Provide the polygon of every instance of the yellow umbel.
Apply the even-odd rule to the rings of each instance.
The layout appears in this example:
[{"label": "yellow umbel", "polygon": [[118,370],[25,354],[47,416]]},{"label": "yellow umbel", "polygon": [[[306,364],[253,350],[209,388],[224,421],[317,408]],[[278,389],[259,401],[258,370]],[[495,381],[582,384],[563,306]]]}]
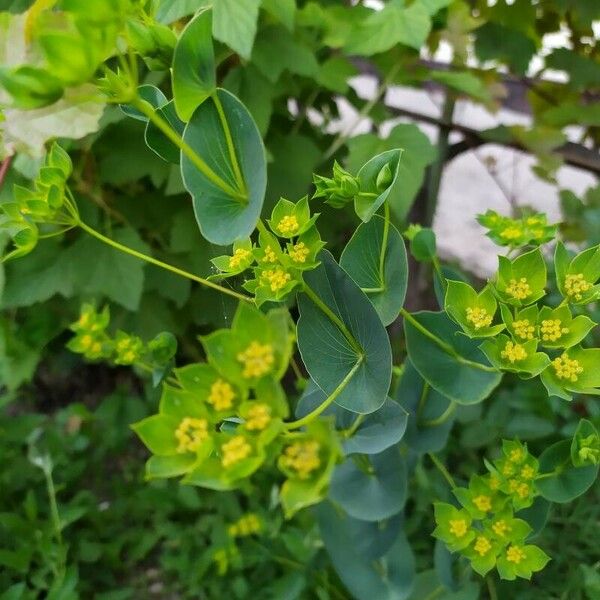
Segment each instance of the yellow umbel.
[{"label": "yellow umbel", "polygon": [[511,296],[515,299],[519,300],[523,300],[530,296],[532,292],[527,280],[525,277],[521,277],[518,281],[515,279],[510,279],[509,284],[506,289],[506,293]]},{"label": "yellow umbel", "polygon": [[268,263],[273,263],[277,262],[277,257],[274,251],[269,244],[264,250],[264,256],[262,260],[263,262]]},{"label": "yellow umbel", "polygon": [[567,296],[571,299],[578,301],[582,300],[583,294],[591,289],[592,284],[584,279],[582,272],[577,274],[570,274],[565,277],[564,285]]},{"label": "yellow umbel", "polygon": [[572,382],[576,382],[578,380],[578,376],[584,371],[580,364],[576,359],[570,359],[566,353],[564,353],[559,357],[555,358],[552,362],[552,365],[555,371],[556,375],[559,379],[566,379]]},{"label": "yellow umbel", "polygon": [[569,329],[562,326],[561,320],[557,319],[542,320],[540,331],[541,331],[543,341],[556,341],[562,337],[562,335],[569,333]]},{"label": "yellow umbel", "polygon": [[506,553],[506,557],[508,561],[513,563],[518,564],[524,559],[526,558],[526,555],[522,548],[517,546],[511,545],[508,549]]},{"label": "yellow umbel", "polygon": [[222,452],[221,462],[224,467],[227,468],[246,458],[250,455],[252,449],[250,445],[243,435],[236,435],[227,442],[223,444],[221,448]]},{"label": "yellow umbel", "polygon": [[489,326],[492,322],[493,317],[489,315],[486,309],[477,307],[468,307],[466,310],[466,317],[468,322],[472,323],[476,330]]},{"label": "yellow umbel", "polygon": [[534,338],[535,326],[527,319],[523,319],[521,320],[515,320],[513,323],[513,328],[516,335],[520,338],[524,340],[530,340]]},{"label": "yellow umbel", "polygon": [[251,253],[248,249],[238,248],[230,258],[229,261],[229,268],[233,270],[239,268],[242,263],[243,263],[250,257]]},{"label": "yellow umbel", "polygon": [[300,263],[305,263],[306,259],[310,252],[309,248],[305,245],[304,241],[294,245],[290,251],[289,249],[289,255],[293,262]]},{"label": "yellow umbel", "polygon": [[491,510],[492,506],[490,497],[486,495],[480,495],[473,498],[473,503],[477,508],[479,510],[483,512],[487,512]]},{"label": "yellow umbel", "polygon": [[260,377],[271,371],[274,363],[274,356],[273,349],[271,344],[262,344],[257,341],[253,341],[245,350],[237,355],[237,360],[242,363],[244,368],[242,374],[244,378],[251,378]]},{"label": "yellow umbel", "polygon": [[276,228],[281,234],[286,236],[293,235],[299,228],[299,224],[296,216],[292,215],[285,215],[279,222],[276,227]]},{"label": "yellow umbel", "polygon": [[203,442],[209,438],[208,423],[206,419],[188,417],[184,417],[175,432],[175,436],[179,444],[177,448],[177,453],[195,452],[199,449]]},{"label": "yellow umbel", "polygon": [[295,471],[300,479],[306,479],[310,477],[311,473],[320,467],[321,461],[319,456],[320,444],[314,440],[308,440],[306,441],[296,442],[287,447],[282,458],[282,464],[287,467]]},{"label": "yellow umbel", "polygon": [[513,341],[508,341],[505,346],[504,350],[501,353],[501,357],[506,359],[512,364],[518,361],[521,361],[527,358],[527,353],[522,345],[511,342]]},{"label": "yellow umbel", "polygon": [[467,523],[465,519],[458,519],[454,520],[449,521],[450,528],[449,526],[450,533],[454,535],[455,537],[460,539],[466,534],[468,529],[467,527]]},{"label": "yellow umbel", "polygon": [[271,420],[271,409],[267,404],[261,403],[256,403],[248,411],[245,425],[247,430],[258,431],[265,429]]},{"label": "yellow umbel", "polygon": [[235,398],[235,393],[231,385],[227,382],[221,379],[217,379],[212,385],[207,401],[218,411],[227,410],[233,406],[233,401]]},{"label": "yellow umbel", "polygon": [[271,291],[276,292],[285,287],[287,283],[291,280],[291,275],[282,269],[277,268],[272,270],[268,270],[263,273],[263,277],[266,279],[269,284]]}]

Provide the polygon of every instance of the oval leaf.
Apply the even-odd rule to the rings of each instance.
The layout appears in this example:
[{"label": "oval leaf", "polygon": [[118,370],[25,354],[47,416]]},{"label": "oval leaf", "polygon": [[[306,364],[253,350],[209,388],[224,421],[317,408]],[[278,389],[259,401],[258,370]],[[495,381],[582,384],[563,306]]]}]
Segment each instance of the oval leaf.
[{"label": "oval leaf", "polygon": [[[165,161],[175,164],[179,164],[180,160],[180,149],[168,139],[152,122],[148,121],[145,132],[145,142],[149,148]],[[164,120],[180,135],[183,133],[185,125],[178,117],[174,105],[173,100],[156,109],[155,113]]]},{"label": "oval leaf", "polygon": [[187,122],[195,111],[216,89],[215,59],[212,38],[212,15],[210,9],[205,9],[190,21],[181,34],[176,45],[173,57],[172,84],[176,110],[180,119]]},{"label": "oval leaf", "polygon": [[[246,107],[234,95],[220,88],[217,92],[231,134],[234,148],[247,192],[247,202],[243,202],[224,191],[209,179],[182,153],[181,171],[185,187],[193,195],[194,212],[203,236],[212,243],[226,246],[236,240],[248,237],[254,230],[262,208],[267,182],[265,150],[258,129]],[[183,139],[204,161],[209,167],[231,187],[236,187],[235,171],[229,156],[225,132],[213,99],[200,105],[185,128]]]},{"label": "oval leaf", "polygon": [[[305,282],[327,307],[346,327],[361,347],[364,354],[360,364],[344,389],[336,400],[339,405],[353,412],[370,413],[382,406],[386,398],[391,380],[392,362],[389,338],[372,304],[356,284],[335,261],[329,252],[323,250],[318,257],[321,262],[320,267],[305,274]],[[299,293],[298,298],[300,316],[297,326],[298,347],[307,370],[319,387],[329,396],[356,366],[359,356],[340,329],[306,293]]]},{"label": "oval leaf", "polygon": [[400,512],[404,505],[406,499],[407,485],[407,472],[406,465],[396,445],[379,454],[372,455],[366,460],[361,457],[355,459],[349,458],[343,463],[335,468],[331,480],[329,494],[330,498],[341,506],[351,517],[366,521],[377,521],[388,518]]},{"label": "oval leaf", "polygon": [[[383,250],[383,241],[385,233],[385,219],[376,216],[368,222],[360,225],[346,246],[340,258],[340,265],[365,292],[377,311],[384,325],[388,325],[396,319],[403,305],[407,289],[408,275],[408,267],[406,251],[402,237],[394,225],[389,224],[386,246]],[[382,265],[382,250],[384,255]]]},{"label": "oval leaf", "polygon": [[[461,329],[442,312],[423,311],[412,315],[419,327],[406,318],[404,324],[408,354],[413,364],[422,377],[437,391],[460,404],[475,404],[484,400],[500,382],[502,375],[489,366],[479,348],[477,343],[461,335],[455,335]],[[421,327],[437,337],[441,344],[425,334]]]}]

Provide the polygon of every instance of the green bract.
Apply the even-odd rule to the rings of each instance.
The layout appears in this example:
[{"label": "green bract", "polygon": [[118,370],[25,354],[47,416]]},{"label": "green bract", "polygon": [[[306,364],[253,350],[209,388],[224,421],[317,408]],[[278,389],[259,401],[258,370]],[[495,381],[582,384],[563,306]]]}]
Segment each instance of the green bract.
[{"label": "green bract", "polygon": [[554,260],[557,284],[562,295],[569,303],[579,305],[588,304],[596,299],[600,298],[600,284],[596,284],[600,278],[600,247],[589,248],[572,258],[563,244],[559,242],[556,247]]},{"label": "green bract", "polygon": [[500,300],[516,307],[526,306],[535,302],[545,295],[546,277],[546,266],[540,250],[536,249],[522,255],[511,261],[503,256],[499,256],[499,268],[495,288]]},{"label": "green bract", "polygon": [[600,394],[600,371],[598,367],[600,359],[600,348],[587,349],[579,346],[575,346],[566,350],[560,355],[553,359],[551,364],[541,373],[541,379],[550,395],[554,395],[568,400],[572,400],[572,393]]},{"label": "green bract", "polygon": [[481,345],[481,349],[485,354],[492,365],[496,367],[500,370],[518,373],[525,377],[533,377],[539,374],[550,365],[550,359],[544,352],[537,352],[538,341],[534,339],[522,343],[516,342],[504,334],[500,334],[493,340],[487,340]]},{"label": "green bract", "polygon": [[506,327],[502,324],[492,325],[497,309],[497,301],[490,287],[486,286],[479,294],[470,286],[464,282],[449,280],[446,291],[445,302],[445,310],[462,328],[466,335],[471,338],[479,338],[495,336]]},{"label": "green bract", "polygon": [[539,213],[527,214],[519,219],[514,219],[500,215],[491,209],[484,214],[477,215],[478,222],[488,230],[487,234],[497,245],[515,248],[528,245],[540,245],[550,241],[555,237],[557,230],[557,224],[549,225],[545,214]]}]

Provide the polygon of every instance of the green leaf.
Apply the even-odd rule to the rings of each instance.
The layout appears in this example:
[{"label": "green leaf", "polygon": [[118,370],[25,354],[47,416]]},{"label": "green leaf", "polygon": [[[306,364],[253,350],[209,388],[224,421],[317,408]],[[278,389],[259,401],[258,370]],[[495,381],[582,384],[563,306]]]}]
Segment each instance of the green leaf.
[{"label": "green leaf", "polygon": [[[477,344],[463,336],[455,335],[459,328],[443,313],[423,311],[412,315],[418,326],[405,318],[404,323],[408,354],[414,366],[424,379],[437,391],[460,404],[475,404],[484,400],[500,382],[501,375],[488,366]],[[431,339],[421,328],[427,330],[436,337],[438,341]]]},{"label": "green leaf", "polygon": [[164,24],[169,24],[174,22],[193,13],[200,8],[211,5],[210,0],[161,0],[155,16],[156,20]]},{"label": "green leaf", "polygon": [[213,5],[214,14],[213,19],[213,34],[215,38],[227,45],[239,54],[242,58],[249,59],[251,54],[256,32],[259,4],[261,0],[214,0]]},{"label": "green leaf", "polygon": [[459,92],[463,92],[472,98],[486,104],[493,102],[493,97],[489,87],[484,82],[484,81],[469,71],[434,71],[429,73],[429,77],[433,80],[443,84]]},{"label": "green leaf", "polygon": [[[137,92],[140,98],[152,105],[155,109],[167,104],[168,100],[164,94],[160,89],[153,85],[146,84],[138,86]],[[122,112],[131,118],[145,122],[149,121],[148,120],[147,116],[137,109],[128,104],[119,105]]]},{"label": "green leaf", "polygon": [[373,156],[382,152],[396,148],[402,148],[404,152],[398,166],[398,175],[397,182],[388,199],[391,209],[399,220],[405,219],[417,193],[421,187],[427,165],[432,163],[435,158],[436,152],[435,148],[419,127],[413,124],[398,124],[390,133],[388,137],[383,139],[374,134],[364,134],[351,138],[348,142],[349,153],[346,166],[352,172],[356,172]]},{"label": "green leaf", "polygon": [[398,168],[403,150],[399,149],[393,149],[375,156],[362,166],[357,175],[360,182],[360,193],[355,196],[354,203],[355,212],[363,222],[368,222],[389,196],[398,178]]},{"label": "green leaf", "polygon": [[397,44],[409,46],[418,50],[424,43],[431,29],[431,20],[428,11],[421,2],[415,2],[407,7],[399,2],[389,2],[383,10],[374,12],[355,29],[354,34],[346,45],[345,50],[348,54],[354,54],[368,56],[384,52]]},{"label": "green leaf", "polygon": [[262,0],[261,5],[262,8],[281,22],[289,31],[293,31],[296,8],[296,0]]},{"label": "green leaf", "polygon": [[175,432],[181,420],[170,415],[158,414],[146,418],[131,426],[132,428],[151,452],[159,456],[170,456],[177,454],[177,441],[175,436]]},{"label": "green leaf", "polygon": [[[377,311],[382,322],[387,326],[396,319],[405,299],[408,281],[408,266],[405,247],[402,237],[394,225],[389,222],[387,232],[384,218],[376,216],[369,221],[359,226],[344,249],[340,259],[340,265],[363,290]],[[387,234],[387,243],[383,251],[383,239]],[[384,254],[381,264],[382,250]]]},{"label": "green leaf", "polygon": [[[165,161],[175,164],[180,164],[180,149],[164,135],[152,122],[148,121],[145,132],[145,141],[148,147]],[[183,133],[185,125],[178,117],[175,108],[174,102],[171,101],[156,109],[155,113],[170,125],[172,129],[180,135]]]},{"label": "green leaf", "polygon": [[354,456],[347,458],[345,462],[335,468],[330,485],[329,497],[353,518],[368,521],[377,521],[391,517],[401,511],[406,499],[408,482],[406,464],[397,446],[393,446],[382,452],[368,457]]},{"label": "green leaf", "polygon": [[547,68],[565,71],[569,76],[569,82],[571,86],[583,90],[596,85],[600,76],[600,65],[592,58],[570,49],[564,47],[554,49],[545,59],[545,63]]},{"label": "green leaf", "polygon": [[394,518],[380,523],[367,523],[356,520],[337,510],[329,503],[322,503],[316,510],[320,531],[334,567],[341,579],[353,596],[359,600],[401,600],[409,595],[413,585],[415,574],[415,563],[414,556],[403,531],[397,532]]},{"label": "green leaf", "polygon": [[543,452],[539,459],[539,470],[541,475],[553,472],[557,472],[553,476],[537,480],[535,484],[538,490],[544,498],[552,502],[563,503],[570,502],[585,493],[593,484],[598,476],[599,466],[595,465],[576,467],[571,463],[571,440],[563,440],[552,445]]},{"label": "green leaf", "polygon": [[[342,322],[361,348],[363,356],[354,375],[336,400],[339,405],[354,412],[369,413],[378,409],[386,399],[391,379],[391,351],[388,336],[372,304],[360,289],[335,261],[329,252],[323,250],[318,257],[322,264],[318,268],[305,274],[306,283],[331,312]],[[331,394],[357,364],[360,357],[355,349],[341,331],[305,292],[298,296],[300,316],[297,326],[298,347],[307,370],[313,379],[326,394]]]},{"label": "green leaf", "polygon": [[209,9],[204,9],[190,21],[180,35],[173,55],[172,78],[173,93],[177,114],[182,121],[187,122],[198,106],[202,104],[216,89],[215,60],[211,34],[212,14]]},{"label": "green leaf", "polygon": [[[248,194],[248,201],[244,203],[222,190],[197,169],[183,153],[181,167],[184,184],[193,197],[194,210],[201,232],[206,239],[215,244],[228,245],[237,239],[246,238],[253,232],[261,212],[266,186],[266,161],[263,143],[252,117],[238,99],[227,91],[221,89],[217,91],[231,133],[236,154]],[[211,100],[202,104],[195,112],[184,130],[184,139],[215,173],[231,186],[236,187],[236,182],[224,132],[215,103]]]}]

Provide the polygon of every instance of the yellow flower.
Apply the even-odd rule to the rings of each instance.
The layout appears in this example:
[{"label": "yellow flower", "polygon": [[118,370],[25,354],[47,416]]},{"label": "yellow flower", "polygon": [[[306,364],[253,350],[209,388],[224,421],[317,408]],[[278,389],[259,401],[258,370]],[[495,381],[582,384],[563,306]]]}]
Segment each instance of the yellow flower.
[{"label": "yellow flower", "polygon": [[229,268],[233,270],[237,269],[249,258],[251,254],[250,250],[242,248],[237,248],[229,260]]},{"label": "yellow flower", "polygon": [[583,300],[583,293],[587,292],[592,287],[591,283],[585,280],[582,272],[577,274],[570,274],[566,276],[564,284],[565,290],[568,297],[577,301]]},{"label": "yellow flower", "polygon": [[513,327],[515,334],[519,337],[524,340],[530,340],[534,338],[535,328],[527,318],[522,320],[517,320],[513,322]]},{"label": "yellow flower", "polygon": [[518,463],[522,461],[525,456],[525,453],[523,449],[519,448],[515,448],[510,451],[509,455],[509,459],[511,462]]},{"label": "yellow flower", "polygon": [[501,357],[506,359],[512,364],[516,363],[515,362],[523,360],[527,358],[527,354],[523,346],[519,344],[513,343],[512,341],[508,341],[505,346],[504,350],[501,353]]},{"label": "yellow flower", "polygon": [[83,328],[87,327],[90,323],[90,315],[88,312],[84,312],[86,313],[81,314],[76,324],[78,327]]},{"label": "yellow flower", "polygon": [[243,435],[236,435],[227,442],[223,444],[221,448],[222,452],[221,463],[226,468],[237,463],[246,458],[251,454],[252,448]]},{"label": "yellow flower", "polygon": [[271,291],[276,292],[286,286],[291,279],[291,275],[282,269],[276,267],[276,269],[264,271],[263,276],[268,282],[270,286]]},{"label": "yellow flower", "polygon": [[524,479],[533,479],[535,476],[535,470],[529,465],[525,465],[521,470],[521,477]]},{"label": "yellow flower", "polygon": [[231,385],[227,382],[221,379],[218,379],[212,384],[209,396],[207,400],[217,411],[226,410],[232,407],[235,394]]},{"label": "yellow flower", "polygon": [[93,344],[93,339],[91,335],[87,334],[80,338],[80,342],[81,346],[84,350],[87,350],[91,348]]},{"label": "yellow flower", "polygon": [[514,473],[514,469],[512,465],[508,462],[503,466],[502,470],[502,474],[507,477],[512,475]]},{"label": "yellow flower", "polygon": [[500,481],[497,477],[493,476],[490,476],[489,482],[489,486],[491,490],[496,490],[498,489],[500,485]]},{"label": "yellow flower", "polygon": [[499,537],[504,537],[507,532],[510,532],[511,528],[508,525],[505,520],[501,519],[492,524],[492,529],[496,535],[501,536]]},{"label": "yellow flower", "polygon": [[289,236],[294,234],[299,228],[299,224],[296,216],[292,215],[285,215],[279,222],[275,228],[283,235]]},{"label": "yellow flower", "polygon": [[566,353],[564,353],[559,357],[555,358],[552,362],[552,365],[555,371],[556,375],[559,379],[566,379],[575,382],[578,380],[578,375],[583,372],[583,368],[576,359],[570,359]]},{"label": "yellow flower", "polygon": [[209,438],[208,423],[206,419],[193,418],[189,417],[183,418],[175,432],[175,436],[179,444],[177,448],[177,453],[191,452],[195,452],[199,449],[203,442]]},{"label": "yellow flower", "polygon": [[488,553],[492,546],[489,540],[483,536],[478,536],[474,546],[474,550],[482,557]]},{"label": "yellow flower", "polygon": [[264,256],[262,259],[263,262],[268,263],[273,263],[277,262],[277,257],[274,251],[269,244],[264,250]]},{"label": "yellow flower", "polygon": [[319,456],[320,444],[314,440],[308,440],[306,441],[296,442],[287,447],[282,458],[282,465],[295,471],[300,479],[306,479],[310,477],[311,473],[320,467],[321,461]]},{"label": "yellow flower", "polygon": [[305,263],[307,257],[310,253],[309,249],[303,241],[299,243],[294,245],[292,249],[288,252],[293,262],[301,263]]},{"label": "yellow flower", "polygon": [[530,488],[528,484],[523,482],[521,482],[517,487],[516,491],[519,498],[524,499],[528,497],[530,493]]},{"label": "yellow flower", "polygon": [[523,300],[530,296],[532,292],[530,287],[525,277],[521,277],[518,281],[515,279],[510,279],[509,284],[506,289],[506,293],[511,296],[515,299],[519,300]]},{"label": "yellow flower", "polygon": [[262,430],[266,428],[271,419],[271,409],[267,404],[261,403],[257,403],[249,408],[245,425],[247,430]]},{"label": "yellow flower", "polygon": [[237,522],[229,526],[228,531],[232,537],[242,537],[251,535],[259,532],[261,528],[261,522],[257,515],[253,513],[248,513],[240,518]]},{"label": "yellow flower", "polygon": [[508,240],[513,240],[518,238],[523,235],[523,230],[517,226],[511,225],[503,230],[500,234],[502,237]]},{"label": "yellow flower", "polygon": [[490,316],[486,310],[487,309],[476,307],[468,307],[466,310],[466,317],[468,322],[472,323],[475,329],[477,330],[481,328],[489,326],[492,322],[493,318],[491,314]]},{"label": "yellow flower", "polygon": [[243,378],[249,378],[260,377],[271,371],[274,363],[274,356],[273,349],[271,344],[262,344],[257,341],[253,341],[245,350],[237,355],[237,360],[242,363],[244,368],[243,373]]},{"label": "yellow flower", "polygon": [[487,512],[491,510],[492,506],[490,497],[486,495],[480,495],[472,499],[473,503],[477,508],[479,510],[483,512]]},{"label": "yellow flower", "polygon": [[449,528],[450,532],[457,538],[462,538],[467,532],[467,524],[466,520],[462,519],[458,519],[454,520],[450,520],[449,523],[450,527]]},{"label": "yellow flower", "polygon": [[543,320],[541,326],[542,339],[545,341],[557,341],[564,334],[569,333],[569,329],[565,327],[562,327],[561,321],[558,319]]},{"label": "yellow flower", "polygon": [[518,564],[524,559],[526,558],[526,555],[522,548],[512,545],[510,545],[506,553],[506,557],[508,561],[513,563]]}]

